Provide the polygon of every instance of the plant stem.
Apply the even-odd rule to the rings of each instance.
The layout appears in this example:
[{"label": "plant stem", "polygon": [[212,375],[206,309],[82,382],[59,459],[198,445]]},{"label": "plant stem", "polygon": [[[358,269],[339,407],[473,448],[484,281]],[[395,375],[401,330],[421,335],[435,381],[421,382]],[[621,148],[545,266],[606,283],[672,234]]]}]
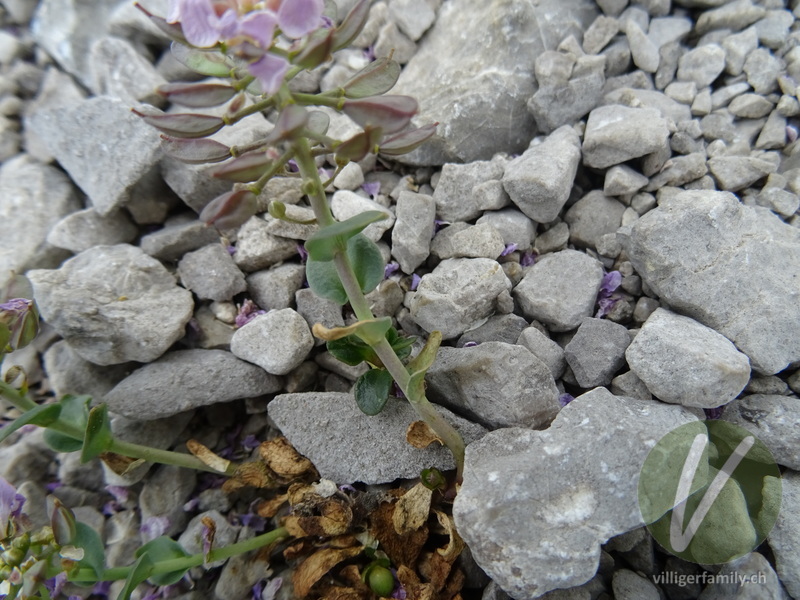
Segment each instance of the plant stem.
[{"label": "plant stem", "polygon": [[[288,531],[282,527],[246,540],[223,547],[211,550],[208,556],[208,563],[219,561],[269,545],[289,536]],[[69,575],[69,581],[80,583],[93,583],[99,581],[125,580],[130,572],[131,566],[106,569],[100,578],[96,576],[93,570],[88,568],[81,568]],[[156,563],[149,576],[164,574],[187,569],[202,565],[205,561],[205,554],[196,554],[191,556],[163,561]]]},{"label": "plant stem", "polygon": [[[232,463],[227,472],[223,473],[210,467],[192,455],[171,451],[158,449],[113,438],[107,451],[114,453],[151,462],[166,464],[195,469],[217,474],[223,474],[232,475],[237,465]],[[34,401],[5,382],[0,381],[0,395],[21,411],[26,412],[38,406]],[[85,432],[80,428],[72,424],[59,419],[47,427],[52,430],[77,440],[84,440]]]},{"label": "plant stem", "polygon": [[[410,388],[410,373],[385,338],[372,348],[417,412],[451,451],[457,466],[457,481],[461,481],[463,469],[465,446],[462,438],[455,428],[440,415],[424,394],[415,394]],[[304,179],[312,184],[312,189],[308,196],[321,228],[335,222],[328,206],[328,202],[307,141],[301,138],[295,142],[296,151],[295,158]],[[353,310],[359,320],[372,320],[374,316],[367,300],[361,289],[351,263],[346,253],[338,252],[333,259],[338,275]]]}]

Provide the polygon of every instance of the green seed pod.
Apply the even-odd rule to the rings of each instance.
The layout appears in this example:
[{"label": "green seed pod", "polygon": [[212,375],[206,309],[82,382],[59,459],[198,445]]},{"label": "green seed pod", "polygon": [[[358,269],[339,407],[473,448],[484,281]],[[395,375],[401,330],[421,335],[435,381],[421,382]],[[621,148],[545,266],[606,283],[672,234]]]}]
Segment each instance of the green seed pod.
[{"label": "green seed pod", "polygon": [[387,568],[375,564],[369,571],[367,578],[367,582],[372,591],[380,597],[389,597],[394,589],[395,585],[395,580],[391,571]]}]

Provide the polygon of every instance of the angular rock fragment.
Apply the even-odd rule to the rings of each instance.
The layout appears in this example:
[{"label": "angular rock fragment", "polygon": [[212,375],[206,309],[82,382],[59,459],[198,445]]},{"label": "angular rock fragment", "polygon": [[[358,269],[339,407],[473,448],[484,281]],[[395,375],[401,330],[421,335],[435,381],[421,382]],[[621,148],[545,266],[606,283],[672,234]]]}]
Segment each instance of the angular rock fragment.
[{"label": "angular rock fragment", "polygon": [[689,318],[658,308],[646,321],[625,354],[632,371],[642,380],[653,395],[664,402],[681,404],[688,407],[713,408],[730,402],[744,389],[750,377],[750,368],[748,358],[738,351],[729,340],[711,329]]},{"label": "angular rock fragment", "polygon": [[657,296],[678,312],[691,317],[725,336],[750,358],[752,368],[762,375],[776,374],[800,359],[800,308],[796,281],[800,280],[800,231],[786,224],[769,211],[743,206],[733,194],[711,191],[686,191],[643,216],[633,226],[630,236],[622,236],[623,245],[636,271]]},{"label": "angular rock fragment", "polygon": [[98,365],[110,365],[128,361],[149,362],[159,357],[176,341],[184,335],[184,328],[192,315],[193,305],[191,293],[176,284],[175,277],[158,262],[133,246],[123,244],[114,246],[96,246],[67,261],[57,270],[34,270],[27,274],[34,287],[34,295],[43,317],[70,345],[81,357]]},{"label": "angular rock fragment", "polygon": [[563,408],[548,430],[542,431],[514,428],[493,431],[467,447],[464,481],[453,508],[457,529],[469,546],[476,561],[502,588],[515,598],[536,598],[555,588],[567,588],[587,582],[597,571],[601,544],[612,537],[642,526],[637,490],[640,470],[651,447],[670,430],[697,419],[686,408],[615,396],[601,387],[578,397]]},{"label": "angular rock fragment", "polygon": [[166,417],[195,408],[234,400],[261,396],[278,391],[281,387],[281,380],[257,366],[237,358],[229,352],[221,350],[205,350],[195,349],[171,352],[160,359],[138,369],[114,387],[106,396],[105,400],[111,411],[133,419],[150,420]]},{"label": "angular rock fragment", "polygon": [[595,168],[604,168],[655,152],[666,145],[669,132],[666,121],[657,110],[650,108],[631,108],[619,105],[610,105],[596,108],[590,113],[586,126],[583,144],[583,161],[585,165]]},{"label": "angular rock fragment", "polygon": [[[359,481],[369,484],[390,482],[398,478],[418,478],[421,469],[434,467],[444,470],[455,468],[452,456],[446,448],[434,444],[424,449],[416,449],[406,442],[406,430],[412,422],[420,419],[408,401],[390,398],[384,410],[376,416],[368,416],[359,410],[352,394],[332,392],[310,392],[278,395],[268,405],[268,415],[297,450],[312,461],[322,477],[343,484]],[[467,443],[478,439],[485,433],[485,429],[454,415],[445,409],[439,409],[445,419],[461,433]]]},{"label": "angular rock fragment", "polygon": [[538,429],[546,428],[558,412],[558,392],[551,370],[525,347],[501,342],[486,342],[474,347],[459,348],[441,347],[435,361],[426,376],[430,398],[461,414],[476,420],[489,429],[504,427],[527,427]]},{"label": "angular rock fragment", "polygon": [[258,365],[269,373],[276,375],[285,375],[302,363],[314,345],[314,340],[305,319],[295,311],[289,308],[273,310],[263,315],[258,316],[235,332],[231,341],[231,352],[238,357]]}]

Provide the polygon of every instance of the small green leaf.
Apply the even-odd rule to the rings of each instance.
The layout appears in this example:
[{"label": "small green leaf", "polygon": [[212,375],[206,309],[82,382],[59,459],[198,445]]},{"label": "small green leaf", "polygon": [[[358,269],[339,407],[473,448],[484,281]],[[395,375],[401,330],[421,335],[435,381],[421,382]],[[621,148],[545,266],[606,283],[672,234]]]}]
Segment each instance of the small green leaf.
[{"label": "small green leaf", "polygon": [[322,298],[328,299],[340,305],[347,303],[347,295],[341,283],[335,266],[332,260],[324,261],[315,260],[309,256],[306,266],[306,276],[310,289],[318,296]]},{"label": "small green leaf", "polygon": [[409,337],[401,336],[396,329],[393,327],[387,332],[386,337],[396,354],[401,360],[405,360],[411,353],[412,347],[416,339],[415,337]]},{"label": "small green leaf", "polygon": [[330,123],[330,117],[325,113],[321,111],[310,111],[308,114],[307,128],[312,132],[319,135],[324,135],[327,133]]},{"label": "small green leaf", "polygon": [[[165,561],[189,557],[190,555],[179,543],[166,536],[161,536],[140,547],[136,552],[136,557],[147,555],[151,561],[155,564]],[[190,567],[176,571],[150,576],[149,579],[153,584],[160,586],[173,584],[180,580]]]},{"label": "small green leaf", "polygon": [[79,563],[80,567],[90,568],[94,572],[98,579],[102,579],[102,575],[104,571],[105,565],[104,559],[105,551],[103,543],[98,533],[91,527],[81,522],[76,522],[76,536],[71,544],[84,550],[84,557]]},{"label": "small green leaf", "polygon": [[[65,395],[60,402],[61,412],[58,419],[71,425],[85,432],[88,418],[88,405],[91,399],[89,396],[81,396]],[[61,433],[48,429],[44,433],[44,440],[51,448],[58,452],[73,452],[81,449],[83,445],[83,440],[76,439]]]},{"label": "small green leaf", "polygon": [[378,246],[363,234],[358,234],[348,241],[347,253],[363,293],[368,293],[377,287],[384,278],[385,262]]},{"label": "small green leaf", "polygon": [[182,44],[176,43],[171,43],[171,51],[174,57],[181,63],[190,69],[196,72],[207,76],[225,78],[229,77],[231,73],[232,67],[227,61],[226,57],[215,51],[203,51],[191,49]]},{"label": "small green leaf", "polygon": [[25,425],[31,424],[44,427],[56,421],[61,411],[61,406],[58,404],[50,404],[46,405],[40,405],[24,413],[12,422],[4,426],[0,431],[0,442]]},{"label": "small green leaf", "polygon": [[400,64],[389,57],[381,57],[371,63],[346,82],[343,86],[346,98],[361,98],[380,95],[389,91],[398,80],[401,70]]},{"label": "small green leaf", "polygon": [[418,355],[408,363],[408,370],[411,374],[407,392],[410,400],[412,401],[424,395],[425,389],[424,380],[426,372],[434,362],[437,352],[442,340],[441,332],[437,331],[432,331],[425,345]]},{"label": "small green leaf", "polygon": [[318,261],[329,261],[333,259],[336,253],[344,249],[347,241],[359,233],[371,223],[386,218],[386,213],[379,211],[366,211],[348,219],[322,228],[309,238],[305,243],[305,247],[310,257]]},{"label": "small green leaf", "polygon": [[107,407],[104,403],[91,409],[88,416],[81,456],[81,462],[85,463],[105,452],[110,448],[113,438],[109,420]]},{"label": "small green leaf", "polygon": [[129,600],[131,595],[137,586],[148,578],[154,567],[154,563],[147,554],[141,554],[137,551],[138,560],[131,567],[122,589],[117,597],[117,600]]},{"label": "small green leaf", "polygon": [[366,414],[372,416],[379,414],[387,403],[393,379],[387,370],[383,369],[372,369],[359,377],[354,386],[354,393],[357,404],[360,410]]},{"label": "small green leaf", "polygon": [[326,346],[328,351],[336,358],[342,362],[349,365],[354,366],[358,365],[365,361],[369,362],[373,362],[376,357],[373,350],[364,342],[353,334],[339,339],[327,342]]}]

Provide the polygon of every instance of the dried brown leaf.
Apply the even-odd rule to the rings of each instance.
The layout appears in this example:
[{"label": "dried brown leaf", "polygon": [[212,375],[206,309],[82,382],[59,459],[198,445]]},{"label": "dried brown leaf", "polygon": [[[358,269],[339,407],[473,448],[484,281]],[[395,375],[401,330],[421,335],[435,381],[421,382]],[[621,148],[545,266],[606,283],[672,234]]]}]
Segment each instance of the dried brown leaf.
[{"label": "dried brown leaf", "polygon": [[208,448],[196,440],[191,439],[186,442],[187,450],[205,464],[221,473],[226,473],[231,464],[229,461],[217,455]]},{"label": "dried brown leaf", "polygon": [[291,545],[284,549],[283,553],[285,560],[292,560],[297,558],[310,552],[313,547],[313,543],[309,540],[301,540]]},{"label": "dried brown leaf", "polygon": [[361,546],[356,548],[336,549],[328,548],[320,550],[307,558],[295,571],[292,578],[295,596],[301,598],[306,597],[314,585],[334,567],[343,561],[358,555],[362,550]]},{"label": "dried brown leaf", "polygon": [[275,480],[267,467],[263,463],[256,461],[240,464],[232,475],[222,486],[223,491],[230,493],[246,487],[263,488],[271,487],[275,485]]},{"label": "dried brown leaf", "polygon": [[465,545],[463,540],[456,530],[453,517],[439,510],[434,510],[440,524],[445,530],[450,539],[449,543],[446,547],[437,549],[437,553],[450,562],[454,562],[464,549]]},{"label": "dried brown leaf", "polygon": [[136,459],[110,452],[104,452],[98,456],[115,474],[122,476],[126,474],[141,464],[146,462],[142,459]]},{"label": "dried brown leaf", "polygon": [[443,441],[438,437],[428,424],[423,421],[415,421],[409,425],[406,434],[407,442],[414,447],[420,449],[427,448],[430,444],[436,442],[444,446]]},{"label": "dried brown leaf", "polygon": [[293,448],[286,438],[282,436],[262,443],[259,448],[259,454],[269,468],[279,476],[286,479],[296,479],[306,475],[316,475],[316,471],[312,463]]},{"label": "dried brown leaf", "polygon": [[288,500],[288,494],[281,494],[274,498],[261,501],[256,510],[256,514],[264,518],[270,518],[274,517]]},{"label": "dried brown leaf", "polygon": [[437,592],[443,589],[445,585],[452,568],[452,563],[445,559],[439,554],[435,552],[424,552],[421,556],[418,565],[418,570],[422,577],[430,583]]},{"label": "dried brown leaf", "polygon": [[[217,527],[216,526],[216,522],[211,517],[205,516],[201,518],[202,524],[208,529],[209,553],[213,546],[215,540]],[[207,554],[204,560],[207,560]]]},{"label": "dried brown leaf", "polygon": [[379,542],[382,549],[390,559],[394,565],[404,565],[413,566],[416,562],[417,558],[428,538],[428,526],[424,525],[418,529],[402,535],[398,534],[395,530],[393,519],[396,504],[385,502],[379,505],[370,515],[371,527],[371,533]]},{"label": "dried brown leaf", "polygon": [[429,518],[431,502],[433,491],[419,483],[409,490],[397,501],[393,515],[393,524],[396,533],[402,535],[412,531],[418,530]]}]

